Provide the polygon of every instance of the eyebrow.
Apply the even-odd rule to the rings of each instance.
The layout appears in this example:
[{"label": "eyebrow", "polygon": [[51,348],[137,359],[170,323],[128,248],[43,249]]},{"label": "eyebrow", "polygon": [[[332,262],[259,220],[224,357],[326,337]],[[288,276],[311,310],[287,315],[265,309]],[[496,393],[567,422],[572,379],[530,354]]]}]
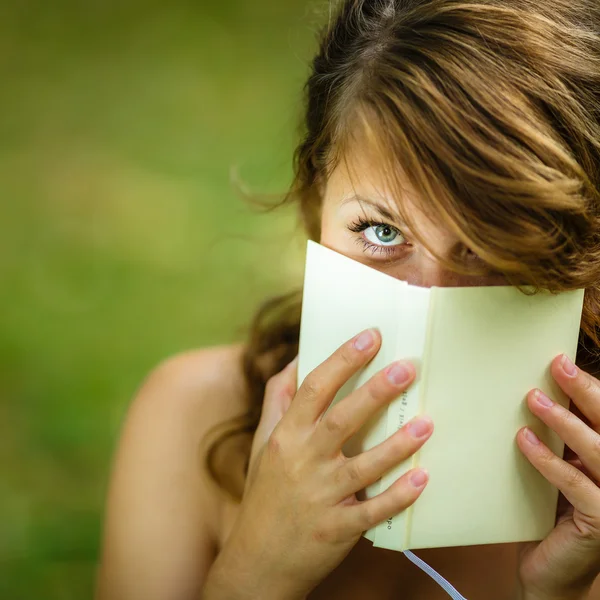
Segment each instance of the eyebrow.
[{"label": "eyebrow", "polygon": [[355,194],[350,196],[342,201],[342,205],[352,202],[356,201],[362,204],[366,204],[370,206],[378,212],[381,216],[387,220],[400,224],[404,225],[404,221],[400,217],[399,215],[393,213],[379,203],[371,199]]}]

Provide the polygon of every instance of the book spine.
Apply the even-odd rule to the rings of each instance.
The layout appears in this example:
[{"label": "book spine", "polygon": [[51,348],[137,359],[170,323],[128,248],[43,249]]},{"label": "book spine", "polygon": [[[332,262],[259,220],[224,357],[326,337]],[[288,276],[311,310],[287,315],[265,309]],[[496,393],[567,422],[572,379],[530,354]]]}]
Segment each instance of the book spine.
[{"label": "book spine", "polygon": [[[430,368],[430,360],[435,318],[436,299],[438,290],[434,286],[431,290],[428,308],[427,323],[425,331],[425,340],[422,359],[420,378],[418,408],[417,414],[424,414],[426,410],[428,382],[430,378],[429,372]],[[410,550],[412,542],[412,531],[414,516],[414,503],[405,511],[406,515],[405,537],[403,543],[403,550]],[[412,457],[411,468],[419,467],[421,463],[421,450],[418,450]]]},{"label": "book spine", "polygon": [[[426,334],[429,318],[429,309],[430,289],[411,286],[398,286],[396,297],[396,310],[400,313],[395,334],[396,338],[392,346],[393,350],[388,362],[400,359],[412,360],[416,367],[418,373],[426,341]],[[421,379],[418,375],[416,382],[387,406],[385,437],[381,442],[390,437],[419,412]],[[374,546],[402,551],[406,529],[407,510],[391,516],[376,527]],[[394,482],[411,468],[412,461],[410,458],[391,469],[381,477],[380,491],[387,490]]]}]

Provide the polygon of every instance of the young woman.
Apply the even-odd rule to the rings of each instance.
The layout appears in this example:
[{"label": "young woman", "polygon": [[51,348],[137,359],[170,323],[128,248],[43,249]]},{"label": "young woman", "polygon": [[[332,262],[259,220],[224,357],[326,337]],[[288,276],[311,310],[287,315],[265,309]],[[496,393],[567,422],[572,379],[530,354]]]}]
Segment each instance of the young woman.
[{"label": "young woman", "polygon": [[[528,283],[556,291],[586,288],[577,367],[560,355],[549,365],[553,378],[572,400],[571,412],[532,390],[527,397],[527,407],[562,438],[572,453],[556,457],[526,429],[515,433],[518,449],[565,497],[555,529],[540,543],[422,550],[419,554],[470,600],[576,600],[600,598],[600,584],[592,584],[600,571],[600,400],[597,357],[600,306],[600,5],[594,0],[346,0],[326,28],[306,86],[305,135],[295,154],[295,180],[286,201],[297,201],[309,238],[395,277],[423,286],[460,286]],[[129,410],[116,460],[108,503],[98,597],[103,600],[285,599],[309,598],[440,599],[447,595],[400,553],[374,548],[360,533],[417,501],[428,480],[426,471],[411,471],[374,499],[362,500],[355,494],[428,441],[435,426],[423,415],[371,451],[348,459],[341,445],[375,412],[409,386],[416,375],[410,362],[394,363],[323,415],[336,391],[377,353],[381,340],[378,331],[359,332],[308,376],[296,393],[299,294],[268,302],[256,317],[248,343],[192,351],[167,360],[149,376]]]}]

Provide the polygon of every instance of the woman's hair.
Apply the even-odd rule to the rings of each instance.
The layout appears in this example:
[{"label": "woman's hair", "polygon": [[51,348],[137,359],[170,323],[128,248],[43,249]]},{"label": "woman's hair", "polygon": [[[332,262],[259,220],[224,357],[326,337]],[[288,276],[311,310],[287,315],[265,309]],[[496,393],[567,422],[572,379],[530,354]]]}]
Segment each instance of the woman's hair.
[{"label": "woman's hair", "polygon": [[[453,231],[492,270],[503,274],[514,285],[527,284],[557,292],[586,288],[578,360],[593,357],[600,344],[600,4],[597,0],[348,0],[341,2],[322,33],[306,86],[302,139],[294,154],[294,181],[280,204],[296,202],[309,239],[320,240],[320,215],[324,187],[333,169],[351,156],[353,148],[368,149],[398,202],[398,211],[410,228],[411,214],[402,210],[402,192],[409,184],[419,209]],[[254,318],[242,363],[251,407],[247,414],[224,425],[206,454],[209,471],[220,485],[239,498],[241,490],[227,484],[224,474],[231,465],[219,454],[238,433],[252,435],[259,421],[266,381],[297,354],[301,294],[299,290],[267,302]],[[464,270],[459,258],[436,257],[450,269]],[[411,227],[416,238],[427,247],[427,240]]]}]

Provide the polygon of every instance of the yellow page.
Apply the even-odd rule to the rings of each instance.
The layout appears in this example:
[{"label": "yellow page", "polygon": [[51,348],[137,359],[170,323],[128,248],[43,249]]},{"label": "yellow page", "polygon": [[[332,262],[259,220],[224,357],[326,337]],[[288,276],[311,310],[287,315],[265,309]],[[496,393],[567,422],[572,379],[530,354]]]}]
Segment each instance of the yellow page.
[{"label": "yellow page", "polygon": [[[407,284],[309,240],[307,247],[300,335],[298,381],[299,386],[309,372],[323,362],[342,344],[364,329],[375,327],[382,333],[382,346],[372,361],[348,382],[335,397],[332,406],[368,380],[378,371],[386,367],[394,358],[396,345],[397,311],[396,290]],[[366,424],[343,448],[345,454],[350,457],[375,446],[386,438],[387,420],[387,409],[384,409]],[[379,493],[379,481],[365,489],[366,496],[370,498]],[[376,527],[364,535],[374,542]]]},{"label": "yellow page", "polygon": [[[420,412],[420,400],[423,383],[422,365],[425,349],[429,319],[431,290],[427,288],[406,285],[396,288],[395,313],[396,328],[395,333],[395,359],[410,359],[417,371],[415,380],[408,390],[388,405],[386,439],[392,435]],[[397,515],[392,515],[376,527],[375,546],[399,550],[406,543],[408,511],[404,511]],[[387,471],[381,479],[380,490],[383,491],[414,466],[412,457]]]},{"label": "yellow page", "polygon": [[530,413],[525,404],[525,394],[537,386],[565,407],[569,402],[548,373],[551,360],[562,352],[575,359],[583,298],[583,289],[554,296],[547,293],[526,296],[513,287],[433,288],[430,348],[424,369],[423,405],[433,419],[435,429],[432,437],[419,453],[418,463],[430,471],[430,480],[422,495],[409,512],[410,525],[407,548],[420,548],[540,540],[553,528],[558,492],[526,460],[516,445],[515,435],[520,427],[528,425],[561,457],[564,445],[558,437]]},{"label": "yellow page", "polygon": [[[301,328],[298,384],[342,343],[366,327],[379,327],[384,340],[378,355],[335,396],[334,404],[395,359],[412,358],[417,366],[418,378],[406,398],[400,397],[367,424],[343,449],[349,457],[379,444],[414,414],[425,412],[435,420],[434,435],[412,460],[397,466],[365,491],[368,498],[382,491],[404,471],[417,464],[430,470],[430,483],[413,507],[364,534],[374,545],[398,550],[541,539],[553,525],[557,493],[521,455],[513,439],[520,426],[529,425],[560,455],[563,444],[531,415],[523,402],[527,390],[537,386],[565,405],[567,401],[552,381],[547,368],[554,356],[564,351],[574,359],[584,290],[553,296],[543,293],[529,297],[510,287],[432,288],[428,290],[412,286],[309,240],[307,254]],[[422,366],[418,360],[425,328],[427,332]],[[423,312],[429,298],[431,308],[425,320]]]}]

